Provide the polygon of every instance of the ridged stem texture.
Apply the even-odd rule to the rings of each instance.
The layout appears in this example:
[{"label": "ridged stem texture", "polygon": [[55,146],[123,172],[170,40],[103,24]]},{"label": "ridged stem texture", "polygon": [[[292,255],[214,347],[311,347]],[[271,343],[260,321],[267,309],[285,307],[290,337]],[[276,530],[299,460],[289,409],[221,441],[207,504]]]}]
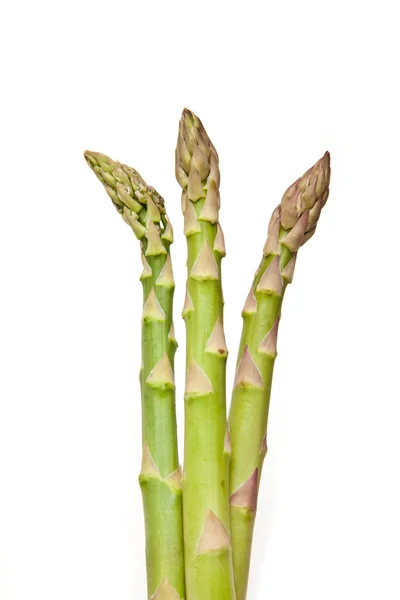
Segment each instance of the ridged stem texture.
[{"label": "ridged stem texture", "polygon": [[143,270],[140,278],[143,286],[142,339],[142,362],[140,373],[142,408],[142,435],[143,445],[142,466],[139,478],[142,493],[145,522],[148,598],[155,600],[178,600],[185,598],[181,478],[178,458],[175,403],[174,357],[177,346],[172,319],[174,286],[170,249],[173,238],[172,228],[166,213],[163,199],[152,187],[147,185],[137,171],[102,154],[91,152],[84,152],[87,162],[102,183],[118,211],[140,241]]},{"label": "ridged stem texture", "polygon": [[187,238],[188,256],[188,280],[183,315],[186,325],[186,345],[187,363],[185,395],[185,440],[183,485],[183,503],[186,583],[189,600],[234,600],[234,590],[229,522],[229,476],[230,447],[226,421],[226,365],[227,351],[223,328],[223,300],[221,282],[221,260],[225,253],[223,235],[218,220],[220,201],[218,156],[200,120],[191,112],[184,109],[180,123],[176,154],[176,177],[182,188],[182,208],[184,215],[184,232]]},{"label": "ridged stem texture", "polygon": [[292,282],[297,253],[300,247],[314,234],[321,210],[328,198],[330,175],[330,159],[328,152],[286,191],[279,206],[273,212],[261,261],[242,312],[243,326],[229,418],[232,451],[230,471],[230,508],[236,600],[245,600],[247,589],[253,532],[257,506],[257,499],[262,466],[267,450],[266,436],[274,362],[277,355],[277,337],[283,297],[287,284]]}]

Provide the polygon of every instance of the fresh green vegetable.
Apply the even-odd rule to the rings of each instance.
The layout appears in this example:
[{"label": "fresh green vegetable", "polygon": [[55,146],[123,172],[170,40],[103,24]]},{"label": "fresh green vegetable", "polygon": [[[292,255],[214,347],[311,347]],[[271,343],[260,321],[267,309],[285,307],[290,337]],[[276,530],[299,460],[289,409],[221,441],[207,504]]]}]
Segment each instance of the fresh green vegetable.
[{"label": "fresh green vegetable", "polygon": [[243,309],[243,327],[229,419],[232,450],[230,473],[230,506],[234,572],[235,576],[236,600],[245,600],[247,588],[253,531],[257,505],[257,498],[262,466],[267,450],[266,436],[273,370],[275,359],[277,355],[277,337],[283,297],[287,284],[292,282],[297,254],[300,247],[314,234],[321,211],[328,198],[330,175],[330,157],[328,152],[286,191],[279,206],[273,211],[262,259]]},{"label": "fresh green vegetable", "polygon": [[234,590],[229,522],[229,494],[228,469],[230,450],[226,421],[226,365],[227,351],[223,327],[223,300],[221,282],[221,260],[225,253],[223,234],[218,219],[220,203],[218,155],[198,117],[185,108],[180,122],[176,154],[176,177],[182,188],[182,208],[184,215],[184,232],[187,238],[188,256],[187,264],[188,276],[183,316],[186,324],[186,339],[185,438],[183,496],[186,587],[189,600],[235,600]]},{"label": "fresh green vegetable", "polygon": [[142,422],[143,456],[139,479],[142,492],[145,521],[148,598],[155,600],[179,600],[185,597],[183,545],[181,475],[178,459],[175,404],[174,357],[177,346],[172,319],[174,284],[170,252],[170,246],[173,241],[173,231],[166,213],[163,199],[152,187],[147,185],[137,171],[102,154],[86,151],[85,160],[103,184],[115,207],[140,241],[143,270],[140,278],[143,286],[142,341],[142,366],[140,370],[140,378],[142,401]]}]

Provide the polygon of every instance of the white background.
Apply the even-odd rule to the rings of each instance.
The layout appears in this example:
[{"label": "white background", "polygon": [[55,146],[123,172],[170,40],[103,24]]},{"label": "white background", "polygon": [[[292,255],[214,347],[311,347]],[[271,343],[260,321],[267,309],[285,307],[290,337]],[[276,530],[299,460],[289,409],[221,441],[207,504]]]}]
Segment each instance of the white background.
[{"label": "white background", "polygon": [[0,451],[0,596],[2,600],[131,600],[145,598],[144,546],[140,491],[136,481],[141,461],[139,387],[141,286],[138,244],[82,158],[84,148],[102,151],[133,166],[165,197],[176,235],[173,254],[177,286],[175,316],[178,340],[177,394],[180,426],[183,418],[184,327],[181,318],[185,277],[180,190],[174,178],[174,150],[180,110],[186,105],[200,116],[220,154],[222,203],[221,216],[228,252],[224,265],[226,336],[231,353],[228,364],[230,392],[241,325],[240,312],[264,243],[269,216],[287,186],[329,149],[332,156],[331,194],[314,238],[300,252],[294,281],[284,303],[270,417],[269,450],[260,493],[249,600],[400,599],[400,507],[399,472],[400,445],[398,241],[400,212],[399,161],[398,21],[395,2],[341,1],[219,2],[51,1],[9,2],[3,7],[0,42],[2,93],[0,159],[1,200],[0,233],[1,271],[0,350],[1,354]]}]

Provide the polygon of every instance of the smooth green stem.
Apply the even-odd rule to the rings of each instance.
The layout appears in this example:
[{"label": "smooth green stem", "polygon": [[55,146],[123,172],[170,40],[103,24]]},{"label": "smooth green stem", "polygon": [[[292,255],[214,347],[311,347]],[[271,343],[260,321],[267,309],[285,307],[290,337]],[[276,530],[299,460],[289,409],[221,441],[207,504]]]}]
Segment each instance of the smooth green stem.
[{"label": "smooth green stem", "polygon": [[158,472],[149,472],[144,468],[139,478],[142,492],[145,521],[146,547],[146,561],[149,599],[154,594],[165,577],[178,593],[184,599],[183,527],[182,518],[182,500],[179,482],[179,475],[171,480],[167,478],[179,469],[176,427],[175,398],[175,387],[161,383],[157,385],[151,385],[145,381],[166,352],[173,369],[176,343],[168,339],[172,321],[173,296],[174,288],[156,284],[165,264],[167,254],[147,257],[147,261],[151,269],[151,276],[142,279],[144,306],[153,290],[165,317],[164,319],[142,319],[142,353],[143,363],[141,371],[143,443],[147,445]]},{"label": "smooth green stem", "polygon": [[142,417],[143,458],[139,480],[142,492],[145,522],[148,599],[156,600],[183,600],[185,596],[184,572],[181,474],[179,469],[175,409],[174,357],[176,346],[172,323],[174,283],[169,249],[173,239],[173,230],[165,209],[164,200],[153,187],[148,185],[136,170],[101,153],[87,151],[83,154],[89,166],[103,185],[114,206],[140,242],[142,254],[143,270],[141,277],[143,289],[142,342],[142,366],[140,370]]},{"label": "smooth green stem", "polygon": [[[216,225],[198,220],[201,231],[188,237],[188,290],[194,309],[188,312],[185,317],[187,332],[187,364],[189,369],[193,361],[205,374],[212,386],[212,392],[205,394],[186,394],[185,405],[185,446],[183,492],[186,580],[189,600],[234,600],[231,550],[230,545],[199,554],[198,546],[206,522],[208,511],[212,511],[220,521],[228,536],[229,527],[228,482],[227,456],[223,449],[226,432],[226,356],[207,352],[206,347],[218,320],[222,320],[223,304],[221,284],[221,256],[215,251],[214,256],[218,269],[219,279],[198,279],[191,277],[192,268],[206,242],[212,250],[217,229]],[[200,200],[194,205],[197,215],[201,210],[204,200]]]},{"label": "smooth green stem", "polygon": [[[256,287],[275,256],[263,257],[252,286],[257,303],[257,312],[243,315],[243,329],[239,349],[238,364],[246,345],[260,373],[263,383],[262,389],[243,386],[235,386],[233,391],[229,419],[232,449],[230,476],[231,496],[246,482],[257,468],[257,486],[259,486],[262,468],[266,450],[264,450],[268,419],[275,356],[265,354],[259,351],[260,345],[267,332],[271,330],[276,320],[280,315],[286,283],[284,283],[281,295],[258,292]],[[230,506],[231,528],[236,595],[237,600],[246,600],[253,532],[256,513],[256,495],[254,507]],[[292,255],[288,253],[281,253],[281,268],[285,267]]]},{"label": "smooth green stem", "polygon": [[251,548],[255,521],[255,511],[240,507],[231,507],[230,514],[234,572],[236,598],[242,600],[246,598],[251,555],[248,548]]},{"label": "smooth green stem", "polygon": [[188,247],[188,274],[187,291],[183,315],[186,323],[187,343],[187,365],[185,395],[185,446],[183,488],[183,500],[186,586],[189,600],[235,600],[231,547],[228,497],[229,493],[228,470],[230,449],[229,436],[226,426],[226,363],[227,351],[223,328],[223,300],[221,282],[221,259],[225,254],[224,236],[218,222],[220,203],[219,185],[220,177],[218,155],[200,119],[190,110],[184,109],[180,120],[176,152],[175,174],[182,189],[181,203],[184,216],[184,230]]},{"label": "smooth green stem", "polygon": [[313,236],[323,207],[329,195],[330,169],[330,156],[327,151],[322,158],[291,185],[284,194],[280,203],[273,212],[268,228],[268,237],[263,250],[263,257],[242,313],[244,321],[229,419],[231,437],[232,455],[230,474],[231,495],[230,499],[233,558],[237,600],[245,600],[247,588],[253,531],[256,513],[258,491],[263,463],[267,450],[266,437],[273,371],[277,350],[277,336],[283,298],[286,286],[292,281],[296,262],[297,251]]}]

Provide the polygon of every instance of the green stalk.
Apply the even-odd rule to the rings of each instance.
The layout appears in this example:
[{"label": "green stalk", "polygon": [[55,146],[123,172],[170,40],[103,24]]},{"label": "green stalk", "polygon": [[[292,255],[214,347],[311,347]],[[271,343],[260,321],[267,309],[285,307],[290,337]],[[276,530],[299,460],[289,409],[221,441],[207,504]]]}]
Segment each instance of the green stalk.
[{"label": "green stalk", "polygon": [[266,436],[273,371],[277,350],[277,337],[283,297],[287,284],[292,281],[298,249],[313,235],[322,208],[328,199],[330,174],[330,157],[327,153],[286,191],[279,206],[274,210],[269,226],[268,238],[264,248],[262,260],[256,274],[242,313],[244,323],[240,345],[229,419],[232,450],[230,474],[230,506],[231,528],[236,595],[236,600],[245,600],[247,588],[253,531],[256,513],[258,491],[262,467],[267,450]]},{"label": "green stalk", "polygon": [[135,170],[98,153],[85,152],[85,158],[102,183],[117,209],[140,241],[143,270],[141,277],[143,289],[142,340],[142,366],[140,372],[142,404],[142,428],[143,450],[142,466],[139,478],[143,500],[145,524],[148,599],[157,600],[181,600],[185,596],[184,575],[181,476],[178,459],[175,405],[174,358],[177,345],[172,321],[174,285],[170,252],[170,246],[173,240],[172,228],[165,211],[164,201],[152,187],[148,186]]},{"label": "green stalk", "polygon": [[223,328],[223,302],[221,282],[221,260],[225,253],[222,231],[218,223],[219,200],[219,177],[218,156],[199,119],[191,112],[184,109],[180,123],[176,155],[176,176],[182,188],[182,201],[188,250],[188,281],[183,316],[186,324],[187,346],[187,369],[185,395],[185,441],[183,487],[183,502],[186,586],[189,600],[235,600],[229,522],[229,488],[228,475],[230,450],[226,421],[226,365],[227,351]]}]

